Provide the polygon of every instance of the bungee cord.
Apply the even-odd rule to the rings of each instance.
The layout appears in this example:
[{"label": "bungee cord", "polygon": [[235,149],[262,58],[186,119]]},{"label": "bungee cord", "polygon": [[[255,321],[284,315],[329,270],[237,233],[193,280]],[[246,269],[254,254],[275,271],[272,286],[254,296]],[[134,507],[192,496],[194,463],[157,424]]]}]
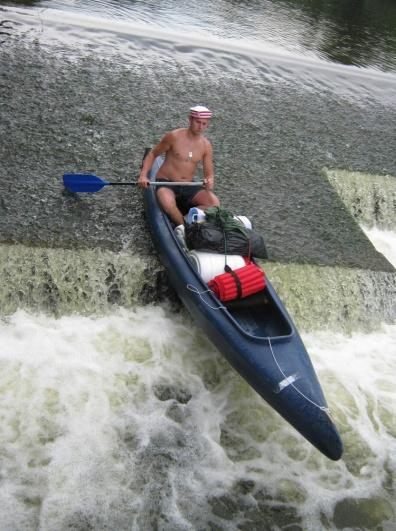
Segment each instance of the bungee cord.
[{"label": "bungee cord", "polygon": [[[271,338],[267,336],[267,337],[262,338],[268,341],[268,342],[273,359],[280,373],[283,377],[294,390],[302,397],[307,401],[320,410],[325,412],[329,417],[331,419],[330,409],[326,406],[322,406],[318,404],[303,393],[294,383],[290,376],[287,376],[282,369],[276,357],[272,343]],[[204,299],[203,295],[206,293],[214,293],[210,289],[201,291],[195,286],[191,284],[187,284],[187,289],[198,295],[202,301],[206,305],[213,310],[228,310],[225,306],[221,305],[216,307],[209,304],[209,302]]]}]

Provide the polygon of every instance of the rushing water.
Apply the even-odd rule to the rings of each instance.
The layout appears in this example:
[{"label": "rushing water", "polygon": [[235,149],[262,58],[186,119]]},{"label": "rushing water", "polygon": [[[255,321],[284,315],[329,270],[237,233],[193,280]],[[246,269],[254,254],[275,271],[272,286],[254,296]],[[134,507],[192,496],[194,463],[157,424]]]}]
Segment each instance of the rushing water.
[{"label": "rushing water", "polygon": [[[396,277],[391,264],[396,266],[395,105],[395,10],[393,2],[330,2],[221,0],[201,3],[199,8],[183,1],[47,1],[3,3],[0,56],[1,79],[0,321],[0,529],[91,529],[144,530],[395,529],[396,397],[394,386],[396,339]],[[193,324],[172,293],[147,235],[139,193],[113,190],[77,198],[64,193],[59,179],[64,170],[90,171],[117,179],[130,178],[138,169],[142,148],[155,142],[165,129],[182,124],[191,101],[212,105],[216,112],[209,135],[215,144],[217,191],[227,206],[250,217],[265,236],[272,260],[262,263],[302,333],[346,449],[341,461],[329,462],[287,425],[246,385]]]}]

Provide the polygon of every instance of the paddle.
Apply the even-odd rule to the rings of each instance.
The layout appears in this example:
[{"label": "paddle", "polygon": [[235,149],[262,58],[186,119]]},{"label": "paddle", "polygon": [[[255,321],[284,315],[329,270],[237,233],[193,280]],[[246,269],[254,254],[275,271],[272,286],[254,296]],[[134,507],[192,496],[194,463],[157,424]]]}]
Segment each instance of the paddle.
[{"label": "paddle", "polygon": [[[110,182],[100,178],[98,176],[91,174],[86,174],[68,173],[63,175],[63,180],[65,188],[71,192],[86,192],[91,193],[96,192],[107,186],[122,185],[137,186],[138,182]],[[202,182],[171,182],[150,182],[150,186],[164,186],[168,187],[181,186],[203,186]]]}]

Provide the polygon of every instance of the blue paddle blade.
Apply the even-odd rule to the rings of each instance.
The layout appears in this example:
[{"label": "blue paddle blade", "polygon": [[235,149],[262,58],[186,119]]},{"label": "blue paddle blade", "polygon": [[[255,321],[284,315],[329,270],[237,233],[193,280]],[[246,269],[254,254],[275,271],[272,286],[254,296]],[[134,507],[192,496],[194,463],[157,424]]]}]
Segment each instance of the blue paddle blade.
[{"label": "blue paddle blade", "polygon": [[82,174],[71,173],[63,175],[63,180],[65,188],[71,192],[86,192],[90,193],[97,192],[105,186],[110,184],[109,182],[102,179],[94,175],[90,174]]}]

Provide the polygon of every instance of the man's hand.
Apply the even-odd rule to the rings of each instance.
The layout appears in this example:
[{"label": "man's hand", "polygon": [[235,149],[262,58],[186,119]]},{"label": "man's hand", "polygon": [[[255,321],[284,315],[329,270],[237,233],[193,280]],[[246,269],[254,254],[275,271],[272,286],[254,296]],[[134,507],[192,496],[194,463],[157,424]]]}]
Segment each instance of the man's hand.
[{"label": "man's hand", "polygon": [[148,179],[146,174],[142,173],[139,175],[138,182],[138,186],[142,188],[147,188],[149,185],[149,179]]},{"label": "man's hand", "polygon": [[205,177],[203,180],[205,190],[210,191],[213,189],[214,185],[214,178],[212,177]]}]

